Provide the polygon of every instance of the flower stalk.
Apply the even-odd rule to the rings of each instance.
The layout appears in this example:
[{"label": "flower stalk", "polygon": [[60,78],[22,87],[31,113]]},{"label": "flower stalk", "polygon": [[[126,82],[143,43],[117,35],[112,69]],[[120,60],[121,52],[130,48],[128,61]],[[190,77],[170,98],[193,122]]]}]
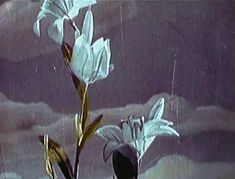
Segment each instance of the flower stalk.
[{"label": "flower stalk", "polygon": [[[79,138],[77,139],[76,148],[76,153],[75,160],[74,169],[74,173],[75,179],[78,179],[79,173],[79,165],[81,149],[80,145],[81,143],[81,138]],[[83,131],[85,130],[85,126],[84,113],[86,100],[88,100],[86,96],[87,96],[88,88],[88,84],[85,84],[84,90],[81,100],[82,98],[82,105],[80,118],[81,124],[81,130]],[[75,121],[76,123],[78,122],[76,121]]]},{"label": "flower stalk", "polygon": [[[87,74],[91,73],[100,79],[106,78],[108,74],[105,70],[107,70],[106,66],[102,66],[102,71],[100,61],[103,60],[105,65],[109,63],[111,53],[106,42],[104,44],[103,40],[98,40],[99,43],[97,47],[90,47],[88,50],[94,49],[92,58],[86,60],[92,61],[93,64],[99,63],[90,69],[86,64],[82,65],[73,66],[72,62],[78,64],[82,64],[83,56],[81,54],[89,52],[85,49],[80,49],[79,47],[90,44],[93,36],[93,15],[91,11],[91,5],[95,4],[97,0],[44,0],[40,11],[38,15],[37,20],[34,24],[34,30],[37,35],[40,36],[40,23],[42,19],[48,16],[54,16],[56,19],[53,23],[49,25],[48,32],[49,37],[61,45],[61,49],[67,66],[69,70],[75,86],[78,95],[79,95],[81,102],[81,108],[80,115],[75,114],[76,144],[76,150],[74,167],[72,167],[68,156],[64,149],[57,143],[47,136],[49,135],[39,136],[39,139],[44,146],[45,165],[48,176],[52,179],[56,179],[56,174],[53,165],[58,164],[63,174],[66,179],[79,179],[79,164],[81,152],[85,144],[94,134],[101,124],[103,116],[102,114],[98,116],[90,123],[89,116],[88,93],[88,86],[90,83],[76,73],[82,68],[82,73]],[[64,19],[68,20],[75,32],[75,45],[72,47],[64,41]],[[82,30],[83,35],[80,35],[80,31],[77,26],[73,18],[77,16],[80,8],[88,7],[88,10],[85,16],[84,23]],[[87,41],[87,44],[78,44],[79,48],[76,45],[76,40],[82,36],[86,41],[81,42],[83,43]],[[107,51],[109,56],[101,56],[105,50]],[[90,76],[85,76],[89,79],[96,80]],[[98,52],[99,56],[96,56]],[[106,74],[100,74],[104,72]]]}]

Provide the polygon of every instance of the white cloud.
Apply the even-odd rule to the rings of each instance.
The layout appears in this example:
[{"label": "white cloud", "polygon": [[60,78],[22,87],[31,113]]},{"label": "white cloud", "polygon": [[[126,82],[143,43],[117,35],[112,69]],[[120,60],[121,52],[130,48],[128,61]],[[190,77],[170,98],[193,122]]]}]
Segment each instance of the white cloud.
[{"label": "white cloud", "polygon": [[0,125],[0,133],[3,132],[9,132],[29,129],[35,125],[48,125],[53,122],[54,122],[59,119],[62,115],[53,111],[48,105],[42,102],[34,103],[30,103],[14,102],[10,100],[8,100],[6,96],[4,94],[0,93],[0,118],[1,116]]},{"label": "white cloud", "polygon": [[[2,94],[4,100],[0,104],[0,129],[1,127],[0,139],[5,167],[20,174],[23,178],[31,173],[30,169],[31,165],[39,169],[33,174],[34,178],[44,175],[43,160],[43,148],[37,138],[38,134],[48,133],[49,136],[66,148],[70,156],[74,157],[74,146],[75,140],[74,123],[73,118],[74,114],[59,114],[54,111],[47,105],[43,103],[31,103],[27,104],[23,103],[10,101]],[[203,107],[194,107],[182,98],[176,97],[166,103],[164,118],[174,122],[174,126],[181,135],[189,135],[205,131],[214,130],[235,131],[235,113],[222,108],[213,106]],[[112,170],[110,165],[103,162],[102,157],[103,142],[95,136],[86,146],[82,154],[83,165],[81,165],[82,171],[89,171],[89,175],[86,179],[90,177],[104,178],[110,176]],[[102,109],[94,111],[90,114],[92,118],[102,113],[104,114],[104,124],[117,124],[123,118],[133,115],[137,117],[143,115],[147,116],[154,102],[162,96],[167,100],[172,96],[165,94],[154,95],[146,104],[131,104],[124,107],[109,109]],[[178,166],[184,166],[188,163],[189,171],[196,179],[203,175],[196,174],[204,171],[203,167],[208,168],[211,164],[213,171],[220,167],[225,171],[224,176],[227,172],[230,176],[229,165],[213,163],[197,163],[187,160],[181,159],[177,159],[180,165]],[[158,163],[156,170],[158,172],[167,170],[166,169],[168,158],[164,163]],[[177,174],[176,172],[180,170],[180,176],[185,177],[186,173],[180,168],[175,168],[169,164],[172,169],[172,175]],[[154,158],[155,154],[151,149],[145,158]],[[94,167],[99,169],[99,177],[96,172],[89,170]],[[167,176],[163,172],[157,175],[163,178]],[[149,171],[152,177],[154,174],[155,168]],[[155,149],[157,143],[154,143],[152,149]],[[87,173],[81,173],[82,176],[87,176]],[[203,176],[214,177],[209,176],[210,172]]]},{"label": "white cloud", "polygon": [[204,162],[195,162],[185,157],[174,155],[170,156],[167,156],[161,159],[157,164],[140,175],[140,179],[194,179],[230,179],[235,178],[235,173],[234,169],[235,167],[235,163],[211,162],[210,163]]},{"label": "white cloud", "polygon": [[4,94],[0,92],[0,102],[6,101],[7,99],[7,98]]},{"label": "white cloud", "polygon": [[0,174],[0,179],[22,179],[22,177],[13,172],[8,172]]},{"label": "white cloud", "polygon": [[204,106],[202,107],[196,107],[192,113],[182,122],[181,121],[178,127],[178,128],[181,132],[181,134],[186,134],[190,133],[190,134],[202,132],[204,131],[217,130],[231,131],[235,131],[235,122],[234,117],[235,119],[235,112],[231,111],[229,111],[220,107],[212,106]]},{"label": "white cloud", "polygon": [[39,177],[39,179],[51,179],[47,176],[42,176],[44,177]]}]

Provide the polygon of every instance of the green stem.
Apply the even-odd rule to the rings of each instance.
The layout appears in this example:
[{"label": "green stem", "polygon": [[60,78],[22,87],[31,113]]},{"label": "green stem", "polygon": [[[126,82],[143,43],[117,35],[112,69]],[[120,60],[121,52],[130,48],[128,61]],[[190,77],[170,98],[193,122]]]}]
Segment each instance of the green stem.
[{"label": "green stem", "polygon": [[[76,150],[76,155],[75,159],[74,172],[75,179],[78,179],[79,173],[79,159],[81,151],[80,145],[79,143],[79,139],[77,139]],[[82,107],[81,112],[80,119],[82,122],[82,129],[83,133],[85,129],[85,123],[83,122],[85,122],[83,118],[85,105],[86,97],[88,89],[88,84],[85,84],[85,86],[82,98]]]},{"label": "green stem", "polygon": [[78,141],[77,143],[76,150],[76,155],[74,169],[74,179],[78,179],[79,173],[79,159],[81,151],[79,145]]},{"label": "green stem", "polygon": [[84,133],[85,127],[85,122],[83,118],[84,116],[84,111],[86,100],[87,100],[86,97],[88,89],[88,85],[86,82],[85,86],[82,98],[82,106],[81,115],[82,129]]}]

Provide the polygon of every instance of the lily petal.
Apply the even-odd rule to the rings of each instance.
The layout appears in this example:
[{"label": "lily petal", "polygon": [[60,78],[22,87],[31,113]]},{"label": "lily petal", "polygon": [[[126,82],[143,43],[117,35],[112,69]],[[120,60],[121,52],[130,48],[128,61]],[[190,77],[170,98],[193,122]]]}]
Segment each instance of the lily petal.
[{"label": "lily petal", "polygon": [[159,133],[156,134],[159,135],[174,135],[178,137],[179,137],[179,133],[174,129],[168,126],[162,126],[160,130],[159,129]]},{"label": "lily petal", "polygon": [[64,8],[67,13],[70,9],[71,9],[73,5],[71,0],[62,0],[65,2],[63,3],[62,4],[63,10]]},{"label": "lily petal", "polygon": [[101,38],[100,38],[94,42],[92,46],[93,50],[93,51],[95,58],[97,58],[100,52],[103,48],[105,46],[104,39],[102,36]]},{"label": "lily petal", "polygon": [[36,35],[40,36],[40,22],[45,16],[46,18],[46,14],[42,11],[40,11],[38,15],[37,19],[33,26],[33,29]]},{"label": "lily petal", "polygon": [[[169,121],[166,120],[161,118],[162,119],[153,119],[153,120],[157,121],[158,125],[161,126],[166,126],[164,125],[168,126],[172,126],[173,124],[173,122]],[[146,123],[147,123],[147,122],[146,121]]]},{"label": "lily petal", "polygon": [[113,152],[117,150],[121,145],[122,144],[118,144],[114,142],[109,142],[104,146],[103,153],[103,159],[105,162],[109,159]]},{"label": "lily petal", "polygon": [[110,61],[111,55],[109,41],[110,40],[106,40],[105,43],[106,44],[105,47],[104,47],[100,57],[100,63],[98,67],[98,73],[96,79],[97,77],[97,80],[106,78],[108,76],[110,69]]},{"label": "lily petal", "polygon": [[99,56],[98,57],[99,60],[96,67],[97,73],[95,77],[96,80],[104,79],[108,76],[109,70],[109,62],[107,60],[107,54],[105,50],[105,48],[103,48]]},{"label": "lily petal", "polygon": [[93,15],[91,10],[88,10],[86,13],[82,29],[82,33],[86,36],[89,44],[91,44],[93,36],[94,25],[92,24],[94,24],[93,19]]},{"label": "lily petal", "polygon": [[37,17],[37,19],[33,26],[33,29],[36,35],[40,36],[40,26],[41,20],[45,17],[49,15],[51,15],[57,18],[59,18],[59,16],[52,11],[48,9],[44,8],[46,7],[41,7],[41,11],[39,13]]},{"label": "lily petal", "polygon": [[71,61],[70,66],[71,64],[71,69],[73,72],[78,78],[86,83],[89,83],[91,76],[93,72],[93,69],[92,69],[94,61],[94,58],[91,47],[90,46],[87,41],[86,37],[83,34],[76,39],[74,47]]},{"label": "lily petal", "polygon": [[156,136],[154,136],[152,137],[144,138],[143,141],[143,146],[142,150],[140,154],[140,159],[142,157],[150,146],[154,140]]},{"label": "lily petal", "polygon": [[69,17],[73,19],[75,17],[78,15],[80,9],[90,6],[96,3],[96,0],[72,0],[73,2],[73,6],[68,13]]},{"label": "lily petal", "polygon": [[144,133],[145,138],[148,138],[161,135],[174,135],[179,136],[179,134],[172,128],[166,125],[159,125],[159,122],[155,120],[151,120],[153,121],[149,121],[145,124]]},{"label": "lily petal", "polygon": [[106,125],[100,128],[96,131],[96,134],[102,138],[107,142],[110,142],[111,141],[118,144],[123,142],[123,137],[121,129],[117,126],[113,125]]},{"label": "lily petal", "polygon": [[62,17],[66,14],[63,13],[66,12],[65,4],[64,0],[45,0],[43,4],[42,5],[41,10],[43,11],[47,10],[50,11],[50,14],[57,17],[57,18]]},{"label": "lily petal", "polygon": [[128,143],[132,141],[133,137],[132,139],[132,131],[130,125],[129,126],[128,121],[123,121],[121,124],[122,131],[123,133],[123,137],[126,143],[127,142]]},{"label": "lily petal", "polygon": [[160,119],[162,117],[164,109],[164,105],[165,101],[164,98],[160,98],[154,105],[151,110],[148,117],[149,120],[158,119]]},{"label": "lily petal", "polygon": [[59,44],[62,44],[63,40],[64,36],[63,38],[64,33],[63,29],[64,25],[64,18],[59,18],[55,20],[53,24],[50,24],[50,25],[48,29],[48,33],[49,37],[53,39],[53,40]]}]

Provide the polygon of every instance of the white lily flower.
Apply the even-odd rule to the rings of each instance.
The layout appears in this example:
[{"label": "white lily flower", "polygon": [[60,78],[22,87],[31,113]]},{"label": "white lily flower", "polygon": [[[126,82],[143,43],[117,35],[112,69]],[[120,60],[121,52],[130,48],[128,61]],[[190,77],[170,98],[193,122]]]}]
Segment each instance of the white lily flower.
[{"label": "white lily flower", "polygon": [[[80,9],[86,7],[90,6],[96,3],[96,0],[44,0],[43,5],[42,3],[41,9],[37,17],[37,19],[33,27],[35,33],[39,36],[40,36],[40,23],[42,19],[48,16],[52,16],[56,18],[54,22],[49,25],[48,32],[49,37],[53,39],[56,43],[62,44],[64,33],[64,19],[72,21],[72,19],[78,15]],[[80,33],[78,29],[76,29],[76,33]]]},{"label": "white lily flower", "polygon": [[91,45],[93,36],[93,28],[94,28],[92,11],[88,10],[86,13],[84,21],[82,30],[82,34],[78,37],[76,38],[75,43],[73,49],[72,60],[71,58],[70,66],[72,71],[78,78],[79,79],[87,84],[89,84],[93,83],[98,80],[103,79],[107,77],[112,66],[113,65],[110,65],[111,54],[110,45],[110,41],[109,39],[105,40],[101,38],[97,40]]},{"label": "white lily flower", "polygon": [[135,148],[138,152],[138,156],[139,160],[141,159],[155,138],[157,136],[172,135],[179,136],[176,130],[170,127],[173,123],[166,120],[162,119],[164,108],[164,98],[160,98],[155,104],[152,108],[149,114],[148,119],[145,123],[143,117],[136,119],[130,118],[122,121],[120,127],[113,125],[108,125],[104,126],[97,130],[97,134],[107,142],[105,146],[103,155],[105,162],[109,158],[114,151],[118,149],[122,146],[128,144]]}]

